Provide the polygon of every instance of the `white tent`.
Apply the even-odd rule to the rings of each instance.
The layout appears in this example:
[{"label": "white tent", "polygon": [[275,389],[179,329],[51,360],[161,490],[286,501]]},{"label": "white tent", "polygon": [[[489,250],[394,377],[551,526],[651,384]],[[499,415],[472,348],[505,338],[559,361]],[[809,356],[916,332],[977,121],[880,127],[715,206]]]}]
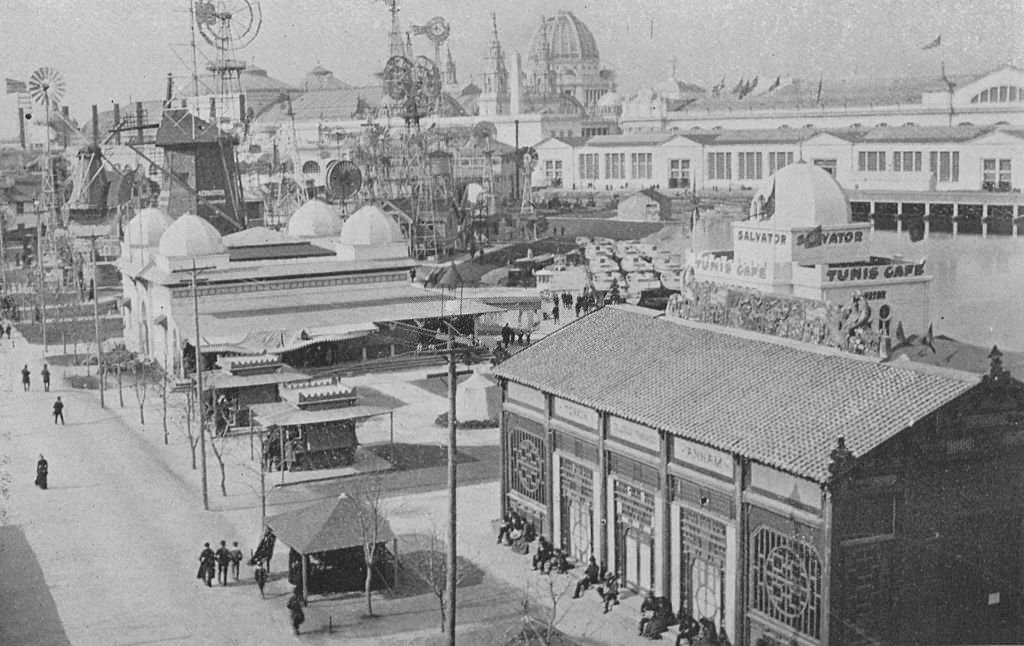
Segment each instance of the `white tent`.
[{"label": "white tent", "polygon": [[477,371],[463,382],[458,385],[456,401],[456,411],[458,423],[463,423],[477,421],[498,420],[501,403],[500,398],[500,393],[498,385]]}]

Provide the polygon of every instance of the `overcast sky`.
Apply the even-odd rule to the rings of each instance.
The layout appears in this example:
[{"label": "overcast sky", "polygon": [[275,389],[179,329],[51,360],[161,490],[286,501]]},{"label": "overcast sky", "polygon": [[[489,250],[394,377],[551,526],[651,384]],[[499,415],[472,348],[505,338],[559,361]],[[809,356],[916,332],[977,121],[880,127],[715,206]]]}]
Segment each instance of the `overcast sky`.
[{"label": "overcast sky", "polygon": [[[710,86],[722,78],[791,76],[820,77],[938,75],[942,60],[951,74],[989,69],[1013,60],[1024,38],[1024,2],[1016,0],[645,0],[630,3],[617,0],[404,0],[400,16],[405,29],[441,14],[452,24],[449,43],[463,83],[478,75],[490,36],[490,13],[494,11],[505,52],[525,51],[542,15],[562,9],[574,12],[594,32],[603,62],[617,71],[621,90],[627,92],[667,76],[671,58],[678,59],[678,78]],[[65,101],[81,121],[87,118],[89,104],[162,97],[168,71],[184,78],[190,73],[189,0],[0,0],[0,76],[24,80],[38,67],[51,66],[61,71],[68,85]],[[271,76],[294,83],[318,62],[351,84],[369,84],[386,59],[389,13],[383,0],[263,0],[263,25],[257,39],[237,56],[267,69]],[[0,137],[17,133],[16,100],[6,95],[0,99]],[[414,37],[417,53],[432,54],[425,37]],[[942,46],[925,52],[920,48],[941,33]]]}]

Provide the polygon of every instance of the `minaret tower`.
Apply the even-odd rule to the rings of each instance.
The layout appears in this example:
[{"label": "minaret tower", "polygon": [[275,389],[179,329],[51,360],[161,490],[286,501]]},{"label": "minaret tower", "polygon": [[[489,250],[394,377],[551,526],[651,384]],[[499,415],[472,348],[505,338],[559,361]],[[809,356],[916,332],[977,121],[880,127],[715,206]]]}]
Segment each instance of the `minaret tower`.
[{"label": "minaret tower", "polygon": [[406,40],[402,33],[398,15],[400,10],[398,4],[398,0],[386,0],[389,6],[389,10],[391,14],[391,28],[389,34],[389,57],[400,56],[409,58],[409,52],[406,44]]},{"label": "minaret tower", "polygon": [[492,41],[487,55],[485,59],[485,71],[483,75],[483,83],[482,92],[478,100],[480,115],[485,116],[509,114],[510,98],[509,93],[508,74],[496,24],[496,16],[492,12]]},{"label": "minaret tower", "polygon": [[446,60],[444,82],[446,88],[456,88],[458,85],[456,66],[451,54],[450,47],[446,47]]}]

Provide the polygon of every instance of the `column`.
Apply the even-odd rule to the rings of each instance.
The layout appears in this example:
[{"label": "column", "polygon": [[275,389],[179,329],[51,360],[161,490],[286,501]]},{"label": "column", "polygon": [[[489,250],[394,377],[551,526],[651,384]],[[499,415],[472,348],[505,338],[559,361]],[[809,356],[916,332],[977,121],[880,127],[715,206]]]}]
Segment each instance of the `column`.
[{"label": "column", "polygon": [[983,238],[987,237],[988,231],[988,220],[990,216],[991,212],[991,204],[982,204],[982,236]]},{"label": "column", "polygon": [[901,201],[897,202],[896,226],[896,230],[897,234],[902,233],[903,229],[903,209],[904,203]]},{"label": "column", "polygon": [[958,202],[953,204],[954,208],[952,223],[952,234],[955,238],[958,233],[958,223],[960,208],[960,203]]},{"label": "column", "polygon": [[614,522],[610,520],[608,482],[608,465],[606,445],[608,415],[599,413],[599,440],[598,444],[599,452],[598,456],[600,485],[598,489],[598,499],[595,508],[597,512],[596,520],[597,525],[595,533],[598,537],[595,552],[598,556],[599,563],[609,564],[609,526],[614,526]]},{"label": "column", "polygon": [[657,534],[657,548],[653,556],[655,561],[653,586],[657,595],[670,595],[671,571],[671,553],[670,494],[668,472],[667,468],[669,457],[669,438],[665,432],[661,430],[660,435],[659,474],[659,489],[655,497],[655,523]]},{"label": "column", "polygon": [[930,202],[925,202],[924,221],[924,236],[926,240],[930,233],[930,226],[931,206],[932,206]]}]

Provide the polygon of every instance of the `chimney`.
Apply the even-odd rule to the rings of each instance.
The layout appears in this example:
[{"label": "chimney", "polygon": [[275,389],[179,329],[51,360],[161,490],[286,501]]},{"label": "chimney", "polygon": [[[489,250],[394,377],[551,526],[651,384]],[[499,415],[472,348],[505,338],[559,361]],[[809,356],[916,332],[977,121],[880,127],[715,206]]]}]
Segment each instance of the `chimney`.
[{"label": "chimney", "polygon": [[115,102],[113,105],[113,119],[115,130],[115,142],[117,145],[121,145],[120,118],[120,110],[119,105]]},{"label": "chimney", "polygon": [[92,131],[92,138],[94,146],[99,144],[99,130],[98,107],[95,103],[91,107]]},{"label": "chimney", "polygon": [[510,115],[518,115],[521,113],[521,95],[522,73],[522,62],[520,53],[516,52],[513,58],[512,68],[510,83]]}]

